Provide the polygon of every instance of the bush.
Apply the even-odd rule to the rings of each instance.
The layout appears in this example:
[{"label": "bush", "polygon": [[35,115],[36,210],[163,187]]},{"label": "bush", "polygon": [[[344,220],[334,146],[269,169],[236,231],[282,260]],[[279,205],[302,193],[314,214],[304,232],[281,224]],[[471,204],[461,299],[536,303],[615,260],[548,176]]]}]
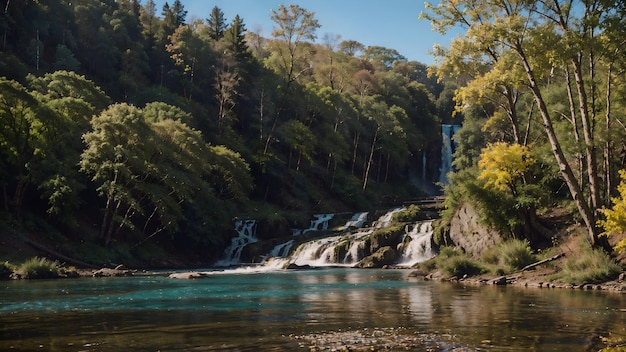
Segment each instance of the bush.
[{"label": "bush", "polygon": [[58,277],[62,269],[60,265],[57,261],[51,261],[45,258],[33,257],[20,265],[17,271],[23,279],[35,279],[54,278]]},{"label": "bush", "polygon": [[488,271],[478,262],[464,255],[450,258],[446,261],[441,268],[449,277],[454,277],[461,278],[465,276],[469,276],[467,277],[478,275]]},{"label": "bush", "polygon": [[620,266],[608,254],[601,250],[588,248],[581,251],[579,255],[575,257],[568,257],[564,263],[563,272],[563,280],[572,284],[595,283],[604,282],[615,278],[621,271]]},{"label": "bush", "polygon": [[420,267],[426,270],[440,269],[447,277],[454,277],[461,278],[465,276],[475,276],[487,272],[487,269],[477,261],[465,254],[458,251],[451,247],[444,246],[440,248],[440,251],[438,255],[430,260],[420,263]]},{"label": "bush", "polygon": [[507,241],[501,243],[499,247],[502,255],[502,263],[506,266],[513,270],[518,270],[523,268],[526,266],[535,262],[536,258],[530,247],[530,243],[526,240],[515,239]]},{"label": "bush", "polygon": [[499,272],[514,271],[521,269],[528,265],[533,263],[537,260],[535,255],[533,254],[528,241],[526,240],[513,239],[499,243],[497,246],[487,249],[483,254],[481,258],[482,261],[488,264],[496,266],[502,266],[506,268],[498,268],[493,270],[499,270]]}]

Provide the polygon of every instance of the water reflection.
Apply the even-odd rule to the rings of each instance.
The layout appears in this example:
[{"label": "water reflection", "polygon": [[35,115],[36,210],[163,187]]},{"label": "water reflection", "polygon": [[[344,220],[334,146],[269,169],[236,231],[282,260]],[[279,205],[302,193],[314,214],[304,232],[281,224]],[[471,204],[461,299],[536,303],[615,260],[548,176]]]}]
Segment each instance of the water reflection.
[{"label": "water reflection", "polygon": [[414,281],[407,277],[408,271],[386,270],[323,269],[319,270],[241,275],[217,275],[205,280],[175,280],[162,277],[4,282],[0,295],[0,350],[95,351],[133,351],[224,350],[253,351],[264,350],[291,351],[322,336],[363,342],[364,346],[377,340],[419,346],[418,341],[439,346],[442,341],[482,350],[532,350],[551,351],[592,349],[598,346],[598,336],[605,336],[612,332],[624,332],[626,315],[621,309],[626,303],[623,295],[598,292],[489,286],[467,287],[446,283]]}]

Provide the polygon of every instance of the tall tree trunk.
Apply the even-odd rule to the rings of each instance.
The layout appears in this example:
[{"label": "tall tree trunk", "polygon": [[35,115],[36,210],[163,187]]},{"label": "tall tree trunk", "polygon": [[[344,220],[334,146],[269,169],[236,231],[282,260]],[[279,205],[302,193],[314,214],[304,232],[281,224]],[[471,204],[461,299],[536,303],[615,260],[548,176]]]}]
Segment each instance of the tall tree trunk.
[{"label": "tall tree trunk", "polygon": [[531,90],[544,124],[544,128],[561,173],[569,189],[571,195],[585,224],[591,244],[596,247],[599,244],[594,213],[585,200],[580,185],[575,176],[565,156],[555,132],[552,122],[551,117],[541,92],[530,64],[520,43],[516,43],[514,47],[520,58],[528,79]]},{"label": "tall tree trunk", "polygon": [[599,180],[597,171],[596,150],[594,144],[593,127],[589,113],[589,108],[582,71],[580,57],[578,57],[571,60],[574,67],[574,72],[579,102],[579,106],[585,143],[585,153],[587,177],[589,181],[589,186],[591,201],[591,207],[596,210],[599,206],[600,201],[599,192]]},{"label": "tall tree trunk", "polygon": [[[569,69],[565,69],[565,74],[567,91],[570,113],[570,122],[572,126],[574,138],[577,146],[580,144],[580,134],[577,117],[575,104],[572,91],[570,75]],[[583,178],[582,177],[584,170],[584,165],[582,156],[577,150],[576,155],[577,169],[579,177]],[[580,185],[584,187],[584,183]]]},{"label": "tall tree trunk", "polygon": [[613,174],[610,161],[612,156],[611,149],[611,112],[612,107],[611,103],[612,83],[612,72],[613,64],[611,61],[608,66],[606,89],[606,111],[605,118],[606,128],[604,152],[604,163],[603,161],[604,168],[603,172],[605,179],[605,188],[606,192],[603,197],[605,201],[604,206],[609,206],[609,202],[611,195]]},{"label": "tall tree trunk", "polygon": [[372,162],[373,162],[373,158],[375,149],[377,143],[379,128],[378,126],[375,131],[374,137],[373,137],[369,155],[365,168],[365,172],[364,173],[362,190],[365,191],[366,189]]}]

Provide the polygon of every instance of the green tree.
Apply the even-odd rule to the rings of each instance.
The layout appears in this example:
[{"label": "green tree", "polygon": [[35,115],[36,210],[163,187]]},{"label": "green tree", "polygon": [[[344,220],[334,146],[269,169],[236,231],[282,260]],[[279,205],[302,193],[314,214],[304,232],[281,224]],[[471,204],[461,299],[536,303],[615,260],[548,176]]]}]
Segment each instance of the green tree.
[{"label": "green tree", "polygon": [[397,63],[401,62],[405,62],[408,60],[396,50],[380,46],[369,46],[364,50],[363,56],[366,60],[378,62],[382,64],[387,68],[391,68]]},{"label": "green tree", "polygon": [[27,76],[29,87],[33,90],[33,94],[41,103],[49,118],[46,122],[46,137],[44,146],[38,154],[41,155],[41,162],[32,164],[36,171],[34,182],[48,204],[47,212],[63,222],[71,225],[75,218],[75,214],[81,204],[79,194],[80,190],[84,189],[83,181],[79,174],[76,166],[80,160],[80,155],[83,149],[82,135],[90,129],[90,119],[104,108],[109,99],[99,87],[87,79],[72,72],[62,71],[57,71],[40,77]]},{"label": "green tree", "polygon": [[209,34],[209,37],[214,41],[218,41],[224,36],[227,26],[223,11],[218,7],[214,6],[209,16],[206,20]]},{"label": "green tree", "polygon": [[280,119],[280,115],[285,107],[286,102],[291,98],[292,84],[306,72],[310,70],[309,63],[311,51],[306,49],[311,47],[310,41],[316,40],[316,31],[320,26],[313,13],[297,5],[281,6],[276,10],[272,10],[271,18],[275,25],[272,32],[272,36],[277,39],[270,43],[272,55],[266,60],[266,64],[274,69],[283,79],[280,100],[275,111],[271,126],[266,136],[262,153],[267,153]]},{"label": "green tree", "polygon": [[[0,78],[0,152],[2,156],[1,160],[3,165],[1,175],[4,199],[4,207],[6,211],[12,210],[19,218],[28,185],[32,185],[33,179],[30,168],[38,157],[37,152],[41,147],[41,143],[46,126],[43,114],[40,114],[41,108],[40,103],[18,82]],[[8,196],[8,190],[12,190],[12,195]]]}]

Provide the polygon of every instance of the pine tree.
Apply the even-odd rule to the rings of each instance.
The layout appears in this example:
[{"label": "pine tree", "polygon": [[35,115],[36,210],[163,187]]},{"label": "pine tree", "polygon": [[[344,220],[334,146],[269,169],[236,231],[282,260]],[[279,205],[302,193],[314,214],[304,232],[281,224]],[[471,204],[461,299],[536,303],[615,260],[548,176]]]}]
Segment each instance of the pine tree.
[{"label": "pine tree", "polygon": [[219,7],[215,6],[212,10],[209,18],[206,19],[210,38],[216,41],[220,40],[224,35],[227,26],[223,11]]}]

